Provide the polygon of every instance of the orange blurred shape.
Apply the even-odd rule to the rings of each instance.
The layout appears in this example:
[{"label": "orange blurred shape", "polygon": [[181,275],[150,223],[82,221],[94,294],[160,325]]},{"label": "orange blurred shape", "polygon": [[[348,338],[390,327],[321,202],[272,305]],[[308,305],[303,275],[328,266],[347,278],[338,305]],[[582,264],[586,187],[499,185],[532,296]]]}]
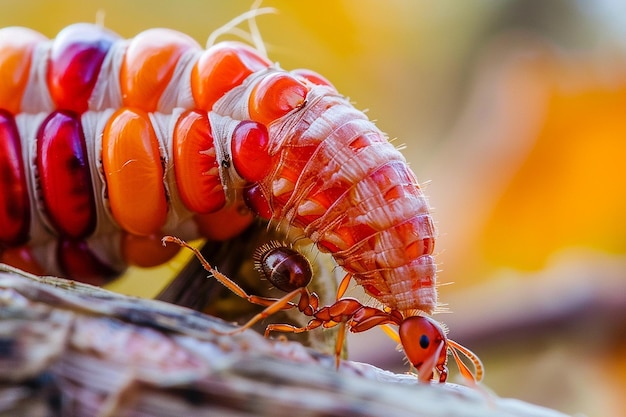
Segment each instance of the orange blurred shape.
[{"label": "orange blurred shape", "polygon": [[[483,231],[481,244],[488,262],[495,266],[510,266],[522,268],[541,268],[552,253],[567,247],[583,247],[610,253],[626,253],[626,145],[626,56],[611,58],[610,62],[589,55],[577,56],[566,55],[543,47],[541,52],[525,64],[522,74],[539,84],[545,94],[544,111],[540,117],[536,136],[527,139],[534,144],[496,203]],[[524,109],[520,109],[519,117],[524,117]],[[508,100],[517,100],[514,95]]]},{"label": "orange blurred shape", "polygon": [[176,245],[164,245],[161,241],[162,235],[139,236],[128,233],[124,233],[121,239],[121,244],[122,252],[126,261],[129,265],[133,265],[145,268],[157,266],[167,262],[177,254],[180,248]]},{"label": "orange blurred shape", "polygon": [[221,241],[233,238],[244,231],[255,220],[252,212],[239,205],[229,205],[214,213],[199,214],[194,217],[199,230],[202,236],[210,240]]}]

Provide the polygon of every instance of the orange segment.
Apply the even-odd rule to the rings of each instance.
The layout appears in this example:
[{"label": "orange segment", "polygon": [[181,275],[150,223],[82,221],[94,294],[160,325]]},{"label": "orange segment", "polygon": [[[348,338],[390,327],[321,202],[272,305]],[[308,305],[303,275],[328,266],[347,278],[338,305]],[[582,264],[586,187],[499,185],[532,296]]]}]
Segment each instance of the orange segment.
[{"label": "orange segment", "polygon": [[246,209],[239,205],[230,205],[214,213],[200,215],[196,215],[194,219],[202,236],[215,241],[221,241],[233,238],[243,232],[254,220],[254,216],[251,211]]},{"label": "orange segment", "polygon": [[178,245],[163,245],[161,241],[161,235],[139,236],[126,233],[122,236],[121,244],[122,252],[125,260],[129,265],[133,265],[145,268],[152,267],[163,264],[168,261],[176,255],[180,248]]},{"label": "orange segment", "polygon": [[160,155],[158,141],[147,114],[139,110],[122,108],[113,115],[107,124],[103,134],[102,157],[110,208],[115,219],[123,229],[137,235],[146,236],[157,233],[166,221],[167,209],[166,195],[163,180],[164,173]]},{"label": "orange segment", "polygon": [[327,79],[320,74],[314,71],[307,69],[297,69],[289,72],[294,76],[299,77],[312,83],[318,85],[323,85],[331,88],[335,91],[337,90],[332,83]]},{"label": "orange segment", "polygon": [[41,34],[30,29],[19,27],[9,27],[0,30],[0,107],[1,107],[15,114],[20,112],[22,98],[28,81],[33,51],[37,43],[45,41],[47,38]]},{"label": "orange segment", "polygon": [[125,106],[138,107],[146,111],[156,111],[162,94],[171,80],[173,74],[179,59],[186,52],[192,49],[201,49],[196,41],[184,34],[173,30],[157,28],[144,31],[132,39],[125,54],[120,74],[123,103]]},{"label": "orange segment", "polygon": [[300,107],[304,104],[308,89],[305,85],[288,73],[276,72],[265,77],[255,86],[249,99],[249,111],[251,119],[268,126],[275,120]]},{"label": "orange segment", "polygon": [[244,44],[230,41],[231,42],[222,42],[204,51],[192,69],[191,80],[192,93],[197,106],[206,111],[210,111],[216,101],[220,99],[226,92],[239,85],[252,73],[266,68],[270,65],[269,61],[257,54],[255,50]]},{"label": "orange segment", "polygon": [[188,209],[197,213],[209,213],[218,210],[224,206],[226,200],[219,173],[219,166],[217,161],[212,132],[206,112],[201,112],[194,110],[184,113],[178,120],[174,130],[173,139],[173,158],[176,181],[181,198]]}]

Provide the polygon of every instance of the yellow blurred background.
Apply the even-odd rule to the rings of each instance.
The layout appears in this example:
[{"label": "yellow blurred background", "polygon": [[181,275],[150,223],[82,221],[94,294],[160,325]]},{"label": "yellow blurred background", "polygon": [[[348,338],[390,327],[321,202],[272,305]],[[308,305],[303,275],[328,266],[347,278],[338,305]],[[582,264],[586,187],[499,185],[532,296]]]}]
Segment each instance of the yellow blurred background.
[{"label": "yellow blurred background", "polygon": [[[261,5],[275,7],[279,13],[257,18],[270,58],[286,69],[307,68],[320,72],[400,144],[428,194],[440,234],[436,250],[443,284],[439,295],[453,313],[436,317],[450,326],[452,338],[475,350],[486,364],[486,385],[502,396],[519,398],[573,414],[619,416],[626,410],[626,246],[626,34],[626,8],[618,1],[472,0],[468,1],[268,0]],[[66,25],[81,21],[94,22],[103,11],[105,26],[128,38],[150,27],[167,27],[183,31],[203,43],[213,30],[249,8],[252,1],[120,1],[0,1],[0,26],[25,25],[52,37]],[[351,358],[403,371],[401,357],[381,332],[373,331],[350,339]],[[161,269],[133,272],[110,287],[116,290],[150,297],[157,293],[174,273],[181,260]]]}]

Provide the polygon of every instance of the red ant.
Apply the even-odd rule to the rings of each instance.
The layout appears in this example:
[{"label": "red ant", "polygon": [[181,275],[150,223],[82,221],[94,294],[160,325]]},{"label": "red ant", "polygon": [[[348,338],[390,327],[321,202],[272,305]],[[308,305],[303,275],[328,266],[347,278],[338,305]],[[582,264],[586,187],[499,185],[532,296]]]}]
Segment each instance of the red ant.
[{"label": "red ant", "polygon": [[[395,325],[399,327],[397,334],[386,326],[382,328],[395,340],[401,344],[410,363],[417,370],[419,382],[429,382],[437,371],[441,383],[445,382],[448,376],[447,361],[449,351],[452,355],[462,375],[473,383],[480,381],[483,375],[483,366],[478,356],[468,349],[446,337],[446,333],[441,325],[434,320],[416,312],[412,315],[406,316],[394,309],[380,309],[364,305],[357,299],[344,296],[352,276],[348,273],[341,282],[338,288],[336,301],[330,305],[319,308],[319,297],[307,289],[313,275],[310,263],[306,257],[296,250],[277,242],[272,242],[261,247],[254,253],[255,267],[264,278],[277,288],[287,293],[278,299],[249,295],[242,288],[229,278],[213,268],[197,249],[175,237],[167,236],[162,239],[163,243],[172,242],[191,250],[206,269],[221,283],[234,293],[252,303],[267,307],[241,327],[225,334],[235,334],[243,331],[263,319],[281,310],[296,308],[311,319],[305,327],[298,327],[287,324],[269,324],[265,331],[266,338],[272,332],[302,333],[319,327],[328,328],[340,326],[339,333],[335,347],[335,361],[338,369],[340,362],[340,356],[345,337],[346,328],[354,333],[362,332],[380,325]],[[459,352],[471,360],[475,369],[474,373],[461,361]],[[292,301],[299,295],[298,303]]]}]

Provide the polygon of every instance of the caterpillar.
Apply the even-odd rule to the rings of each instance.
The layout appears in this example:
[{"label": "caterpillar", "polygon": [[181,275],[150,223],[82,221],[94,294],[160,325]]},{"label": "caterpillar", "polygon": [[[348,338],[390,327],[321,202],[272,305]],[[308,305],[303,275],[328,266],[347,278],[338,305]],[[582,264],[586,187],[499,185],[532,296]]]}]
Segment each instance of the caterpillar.
[{"label": "caterpillar", "polygon": [[[174,252],[155,249],[165,233],[188,239],[219,231],[223,238],[236,235],[253,220],[241,207],[246,207],[260,217],[298,229],[324,252],[330,252],[339,266],[385,308],[369,316],[375,323],[349,328],[358,332],[382,323],[399,324],[403,343],[412,365],[438,370],[441,382],[446,379],[445,358],[450,347],[443,331],[433,320],[416,325],[415,318],[431,314],[437,309],[436,266],[433,256],[435,229],[425,196],[404,158],[381,131],[322,76],[309,70],[284,71],[250,46],[233,41],[219,43],[205,49],[187,35],[168,29],[148,29],[128,41],[98,25],[76,24],[64,28],[53,41],[27,28],[11,27],[0,30],[0,190],[0,240],[3,261],[20,265],[36,263],[52,268],[50,272],[100,283],[120,273],[129,264],[145,265],[165,261]],[[354,321],[357,308],[349,311],[332,317]],[[423,347],[434,341],[426,355]]]},{"label": "caterpillar", "polygon": [[[237,234],[253,220],[251,215],[237,215],[241,179],[225,181],[236,171],[223,166],[229,163],[230,153],[225,142],[215,143],[207,112],[219,97],[257,70],[269,71],[270,62],[245,44],[232,42],[222,43],[205,51],[192,39],[180,33],[165,29],[149,29],[128,42],[98,25],[78,24],[64,28],[52,42],[31,29],[12,27],[0,30],[0,162],[4,172],[0,189],[4,197],[0,209],[0,245],[3,249],[3,260],[37,270],[37,264],[46,266],[46,272],[101,283],[119,274],[129,263],[147,267],[162,263],[175,253],[160,246],[160,233],[169,231],[190,238],[202,235],[224,239]],[[267,131],[263,125],[247,123],[237,130],[238,137]],[[225,122],[212,128],[233,129],[233,122]]]}]

